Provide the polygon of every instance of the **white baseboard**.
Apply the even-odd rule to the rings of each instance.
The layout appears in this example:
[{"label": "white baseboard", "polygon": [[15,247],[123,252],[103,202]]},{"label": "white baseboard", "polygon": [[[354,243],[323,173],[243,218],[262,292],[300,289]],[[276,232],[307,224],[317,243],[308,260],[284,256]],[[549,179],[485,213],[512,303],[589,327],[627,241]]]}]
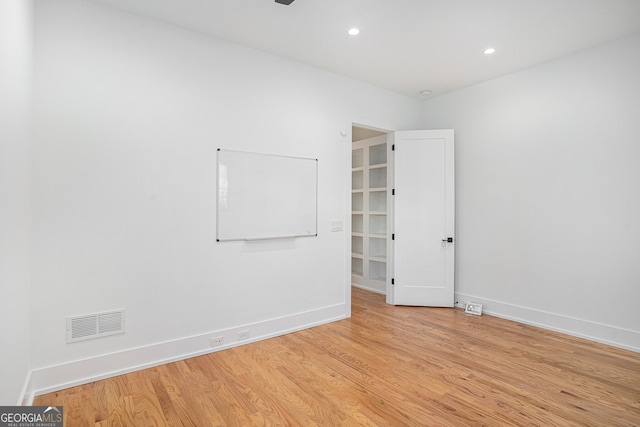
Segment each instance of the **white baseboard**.
[{"label": "white baseboard", "polygon": [[32,371],[28,371],[25,379],[17,404],[19,406],[31,406],[33,402],[34,397],[33,393],[28,394],[27,392],[31,379]]},{"label": "white baseboard", "polygon": [[470,301],[483,304],[483,312],[498,317],[563,333],[601,343],[637,352],[640,352],[640,332],[558,314],[498,301],[461,293],[455,293],[455,300],[458,307],[464,307],[465,302]]},{"label": "white baseboard", "polygon": [[[52,392],[156,366],[206,354],[278,336],[343,319],[347,317],[349,312],[345,303],[319,309],[224,330],[219,330],[184,338],[97,356],[90,358],[32,370],[28,376],[20,399],[22,404],[31,404],[35,396]],[[215,348],[210,347],[209,338],[223,336],[224,344]],[[250,330],[249,338],[238,341],[237,332]]]},{"label": "white baseboard", "polygon": [[362,289],[376,293],[384,295],[386,295],[386,291],[375,288],[370,287],[366,286],[360,284],[352,283],[352,286],[358,288]]}]

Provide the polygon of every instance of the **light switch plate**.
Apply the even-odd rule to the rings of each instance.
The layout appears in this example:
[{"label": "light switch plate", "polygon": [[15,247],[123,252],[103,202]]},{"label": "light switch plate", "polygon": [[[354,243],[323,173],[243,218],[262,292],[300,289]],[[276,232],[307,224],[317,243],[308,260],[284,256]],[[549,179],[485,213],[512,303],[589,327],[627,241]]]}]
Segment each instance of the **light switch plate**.
[{"label": "light switch plate", "polygon": [[340,231],[343,229],[343,221],[341,220],[336,220],[332,221],[332,230],[333,232]]}]

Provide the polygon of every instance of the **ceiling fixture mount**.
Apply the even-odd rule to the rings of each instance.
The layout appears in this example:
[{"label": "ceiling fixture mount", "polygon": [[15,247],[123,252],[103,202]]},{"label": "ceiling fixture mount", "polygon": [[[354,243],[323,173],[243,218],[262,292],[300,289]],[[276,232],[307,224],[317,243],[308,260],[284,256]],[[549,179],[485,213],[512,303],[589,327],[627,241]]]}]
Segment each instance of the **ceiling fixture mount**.
[{"label": "ceiling fixture mount", "polygon": [[358,35],[360,32],[360,30],[359,29],[354,27],[354,28],[349,29],[348,32],[349,35],[354,36]]},{"label": "ceiling fixture mount", "polygon": [[490,55],[494,53],[495,53],[496,49],[492,47],[488,47],[490,48],[487,48],[482,52],[486,55]]},{"label": "ceiling fixture mount", "polygon": [[421,96],[427,96],[431,94],[432,92],[431,90],[425,89],[426,90],[422,90],[419,92]]},{"label": "ceiling fixture mount", "polygon": [[281,4],[285,5],[289,5],[295,0],[275,0],[275,2]]}]

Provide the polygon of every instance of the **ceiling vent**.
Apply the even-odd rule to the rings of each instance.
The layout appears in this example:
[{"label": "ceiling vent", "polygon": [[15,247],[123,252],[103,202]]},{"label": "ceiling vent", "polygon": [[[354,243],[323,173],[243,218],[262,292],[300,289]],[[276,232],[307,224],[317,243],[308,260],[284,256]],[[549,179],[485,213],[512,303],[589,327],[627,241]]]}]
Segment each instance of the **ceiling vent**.
[{"label": "ceiling vent", "polygon": [[124,333],[125,319],[125,314],[124,310],[119,310],[72,317],[67,317],[67,343]]}]

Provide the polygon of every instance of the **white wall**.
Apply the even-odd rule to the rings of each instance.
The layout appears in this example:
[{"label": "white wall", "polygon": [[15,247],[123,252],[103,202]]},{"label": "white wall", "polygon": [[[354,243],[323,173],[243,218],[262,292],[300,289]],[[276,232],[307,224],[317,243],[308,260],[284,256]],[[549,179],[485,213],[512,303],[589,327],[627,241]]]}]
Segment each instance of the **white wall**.
[{"label": "white wall", "polygon": [[18,1],[0,0],[0,290],[1,294],[0,323],[0,341],[2,345],[0,352],[0,405],[14,405],[21,401],[21,392],[29,371],[30,273],[29,267],[30,249],[30,134],[29,125],[31,102],[33,41],[33,5],[31,1]]},{"label": "white wall", "polygon": [[[248,324],[252,339],[342,317],[350,313],[348,248],[350,156],[350,128],[352,121],[390,129],[414,127],[420,120],[419,102],[294,62],[88,2],[66,1],[36,2],[35,136],[33,149],[34,237],[32,346],[34,375],[30,390],[47,390],[135,367],[209,350],[209,337],[223,333],[226,344],[235,344],[235,332]],[[319,237],[253,243],[215,242],[215,149],[221,148],[319,158]],[[126,308],[126,334],[72,344],[65,343],[65,320],[67,316]],[[345,231],[331,233],[331,220],[343,219]]]},{"label": "white wall", "polygon": [[[639,143],[640,38],[632,38],[424,102],[422,110],[419,102],[291,61],[80,0],[36,2],[34,139],[32,148],[33,236],[31,347],[33,373],[29,391],[45,391],[209,350],[209,337],[223,335],[228,346],[237,344],[235,332],[248,327],[255,339],[343,317],[349,313],[349,230],[351,122],[386,129],[455,128],[457,149],[457,297],[480,299],[491,312],[639,350],[638,314],[632,309],[640,296],[638,255],[640,247]],[[215,149],[224,148],[319,158],[319,237],[256,243],[215,243]],[[127,334],[72,344],[65,343],[65,317],[120,308],[127,309]],[[25,285],[12,287],[19,305],[5,313],[27,319],[21,309],[28,299],[28,200],[20,199],[10,220],[0,219],[0,230],[16,232],[18,262],[6,278]],[[29,192],[28,139],[22,135],[9,169],[19,193],[0,187],[1,201]],[[8,392],[14,396],[20,378],[24,379],[29,346],[21,343],[16,354],[2,355],[3,366],[21,367]],[[331,220],[343,219],[345,231],[331,233]],[[28,327],[9,335],[10,339],[28,336]]]},{"label": "white wall", "polygon": [[456,132],[457,226],[457,290],[459,301],[474,299],[484,303],[487,311],[640,351],[640,223],[640,36],[636,36],[426,101],[423,106],[423,126],[429,128],[454,128]]}]

